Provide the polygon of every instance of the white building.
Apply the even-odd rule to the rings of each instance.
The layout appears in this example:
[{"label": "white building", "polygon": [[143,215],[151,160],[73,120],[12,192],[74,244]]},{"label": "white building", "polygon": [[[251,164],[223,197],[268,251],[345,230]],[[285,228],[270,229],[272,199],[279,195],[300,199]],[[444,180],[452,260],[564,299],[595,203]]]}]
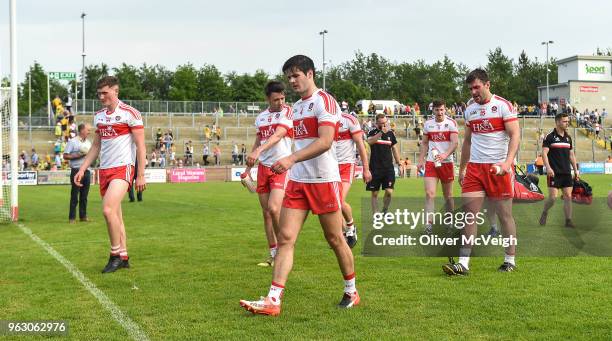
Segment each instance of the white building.
[{"label": "white building", "polygon": [[[557,61],[558,69],[558,84],[550,85],[549,90],[549,94],[550,102],[556,102],[562,106],[569,104],[581,111],[587,108],[591,110],[605,108],[612,109],[612,57],[608,56],[573,56],[568,58],[562,59]],[[538,101],[541,103],[547,101],[547,89],[545,85],[538,88]]]}]

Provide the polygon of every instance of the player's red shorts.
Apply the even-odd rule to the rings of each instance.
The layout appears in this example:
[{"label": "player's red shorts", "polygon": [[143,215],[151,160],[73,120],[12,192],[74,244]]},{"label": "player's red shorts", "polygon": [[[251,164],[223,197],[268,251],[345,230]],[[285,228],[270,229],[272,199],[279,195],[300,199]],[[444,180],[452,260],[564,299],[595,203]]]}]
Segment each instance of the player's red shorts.
[{"label": "player's red shorts", "polygon": [[259,163],[258,167],[257,182],[257,186],[256,193],[269,193],[273,189],[280,189],[284,190],[286,186],[286,178],[287,172],[280,174],[274,173],[271,168]]},{"label": "player's red shorts", "polygon": [[282,206],[286,208],[309,210],[318,215],[338,211],[341,207],[343,201],[341,196],[342,182],[310,183],[302,183],[289,180],[287,184],[285,195]]},{"label": "player's red shorts", "polygon": [[503,176],[494,175],[490,173],[490,169],[493,164],[491,163],[475,163],[469,162],[466,171],[462,186],[462,193],[479,192],[485,192],[487,197],[493,199],[504,199],[513,198],[513,182],[514,174],[513,172],[507,173]]},{"label": "player's red shorts", "polygon": [[121,166],[112,168],[102,169],[99,170],[100,190],[101,196],[104,197],[109,185],[112,180],[117,179],[125,180],[129,184],[128,191],[132,184],[134,177],[134,172],[135,168],[131,164],[130,166],[124,165],[126,166]]},{"label": "player's red shorts", "polygon": [[448,183],[454,181],[454,164],[451,162],[442,163],[440,167],[435,167],[435,163],[427,160],[425,167],[425,177],[431,177],[438,178],[443,183]]},{"label": "player's red shorts", "polygon": [[347,163],[345,164],[339,164],[339,170],[340,174],[341,182],[352,184],[355,174],[355,164],[353,163]]}]

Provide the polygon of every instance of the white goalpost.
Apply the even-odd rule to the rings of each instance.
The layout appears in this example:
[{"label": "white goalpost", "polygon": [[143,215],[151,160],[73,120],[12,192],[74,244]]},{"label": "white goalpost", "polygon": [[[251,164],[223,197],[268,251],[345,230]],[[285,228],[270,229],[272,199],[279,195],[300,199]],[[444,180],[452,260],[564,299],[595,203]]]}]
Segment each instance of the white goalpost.
[{"label": "white goalpost", "polygon": [[10,88],[0,88],[0,201],[0,221],[5,222],[17,221],[18,217],[18,138],[17,132],[18,114],[18,101],[17,96],[18,92],[17,87],[18,83],[16,41],[16,0],[10,0]]}]

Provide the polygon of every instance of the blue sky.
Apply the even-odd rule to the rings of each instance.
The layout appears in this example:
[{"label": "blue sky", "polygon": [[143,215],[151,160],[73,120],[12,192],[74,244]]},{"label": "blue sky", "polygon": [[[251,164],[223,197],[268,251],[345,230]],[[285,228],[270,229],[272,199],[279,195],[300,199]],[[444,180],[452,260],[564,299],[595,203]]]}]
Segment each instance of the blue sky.
[{"label": "blue sky", "polygon": [[[375,52],[394,61],[413,61],[419,58],[431,63],[447,54],[452,60],[462,62],[472,67],[485,64],[487,51],[498,46],[515,59],[523,48],[531,56],[545,58],[545,48],[539,44],[544,40],[555,40],[550,50],[551,56],[561,58],[577,54],[592,54],[596,47],[612,47],[612,26],[608,17],[612,10],[612,2],[591,0],[572,1],[526,0],[504,1],[461,0],[449,1],[403,1],[381,0],[330,1],[314,0],[306,1],[242,0],[210,1],[110,0],[102,1],[80,0],[18,0],[18,46],[20,79],[35,59],[50,71],[79,71],[81,67],[81,12],[86,12],[86,43],[87,63],[106,63],[114,67],[124,62],[131,64],[162,64],[172,69],[189,61],[197,66],[207,63],[216,65],[221,71],[254,72],[257,68],[276,74],[285,60],[292,55],[301,53],[312,56],[319,67],[321,63],[321,38],[318,32],[326,28],[329,32],[326,38],[326,59],[335,65],[350,59],[357,49],[365,53]],[[1,0],[0,5],[0,74],[7,76],[9,59],[8,0]]]}]

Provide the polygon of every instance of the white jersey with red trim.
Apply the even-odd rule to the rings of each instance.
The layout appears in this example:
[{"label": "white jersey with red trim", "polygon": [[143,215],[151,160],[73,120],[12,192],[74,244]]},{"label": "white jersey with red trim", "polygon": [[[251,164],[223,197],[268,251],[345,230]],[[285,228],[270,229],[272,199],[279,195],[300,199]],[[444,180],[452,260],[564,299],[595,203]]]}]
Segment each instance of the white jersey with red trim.
[{"label": "white jersey with red trim", "polygon": [[100,160],[100,169],[105,169],[128,165],[134,165],[136,158],[136,147],[131,132],[136,129],[144,129],[142,118],[140,112],[129,105],[120,102],[114,110],[110,112],[105,108],[96,113],[94,119],[94,125],[101,141],[101,148],[99,156]]},{"label": "white jersey with red trim", "polygon": [[342,113],[340,117],[338,136],[336,140],[336,156],[339,164],[356,163],[356,145],[352,137],[357,134],[361,135],[363,132],[357,118],[349,114]]},{"label": "white jersey with red trim", "polygon": [[464,114],[466,125],[471,131],[472,135],[471,139],[470,162],[477,163],[496,163],[505,161],[508,153],[509,137],[505,130],[505,123],[517,120],[517,115],[511,103],[499,96],[493,95],[491,99],[488,103],[482,105],[475,102],[467,107]]},{"label": "white jersey with red trim", "polygon": [[259,162],[264,165],[269,167],[275,163],[278,160],[291,154],[291,149],[293,133],[292,108],[284,104],[280,112],[271,112],[269,108],[260,113],[256,119],[255,124],[260,141],[260,145],[265,144],[268,139],[275,133],[278,127],[284,127],[287,131],[286,135],[272,147],[260,154],[259,158]]},{"label": "white jersey with red trim", "polygon": [[[324,125],[331,126],[335,128],[337,134],[341,111],[339,106],[335,99],[330,95],[319,88],[309,97],[301,99],[293,105],[293,129],[295,150],[298,151],[305,148],[318,138],[318,127]],[[334,141],[331,148],[317,157],[311,159],[296,163],[291,170],[290,175],[290,180],[298,182],[307,183],[340,182],[338,162],[336,156],[336,142]]]},{"label": "white jersey with red trim", "polygon": [[[434,118],[426,121],[424,125],[423,132],[428,138],[428,150],[427,161],[433,161],[432,151],[435,147],[440,153],[445,153],[450,149],[451,143],[451,134],[458,134],[458,128],[455,120],[445,115],[445,116],[442,122],[437,122]],[[453,154],[450,154],[449,157],[441,162],[454,162]]]}]

